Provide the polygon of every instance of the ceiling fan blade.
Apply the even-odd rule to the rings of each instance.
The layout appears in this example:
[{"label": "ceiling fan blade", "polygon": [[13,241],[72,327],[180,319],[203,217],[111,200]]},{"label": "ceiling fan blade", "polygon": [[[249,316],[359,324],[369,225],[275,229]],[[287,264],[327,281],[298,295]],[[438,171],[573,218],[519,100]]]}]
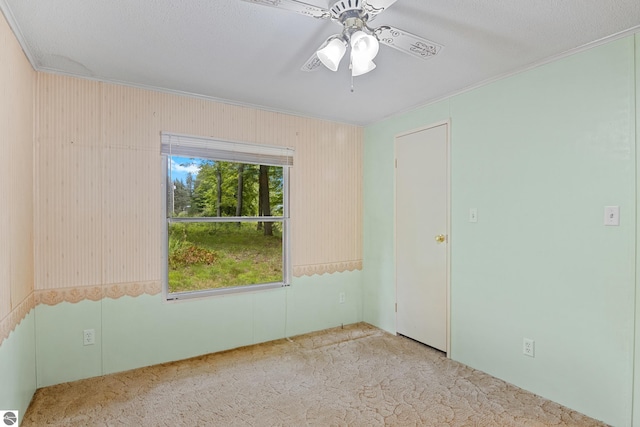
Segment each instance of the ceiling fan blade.
[{"label": "ceiling fan blade", "polygon": [[363,5],[363,9],[370,15],[375,15],[381,12],[395,3],[398,0],[364,0]]},{"label": "ceiling fan blade", "polygon": [[241,0],[246,2],[258,4],[296,12],[308,16],[320,19],[327,19],[331,17],[330,10],[326,9],[295,0]]},{"label": "ceiling fan blade", "polygon": [[398,50],[420,58],[426,59],[439,53],[443,46],[431,41],[415,35],[406,31],[389,26],[382,26],[374,30],[374,32],[380,43],[387,45]]},{"label": "ceiling fan blade", "polygon": [[322,63],[315,52],[313,54],[305,63],[301,68],[301,70],[307,72],[311,72],[317,70],[320,66],[324,65]]}]

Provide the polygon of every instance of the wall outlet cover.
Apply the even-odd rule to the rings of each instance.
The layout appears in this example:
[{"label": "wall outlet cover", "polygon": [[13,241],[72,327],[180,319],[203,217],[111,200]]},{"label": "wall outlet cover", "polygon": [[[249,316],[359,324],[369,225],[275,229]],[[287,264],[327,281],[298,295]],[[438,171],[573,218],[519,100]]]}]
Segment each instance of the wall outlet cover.
[{"label": "wall outlet cover", "polygon": [[535,341],[531,339],[527,338],[523,338],[523,354],[530,357],[535,357]]},{"label": "wall outlet cover", "polygon": [[83,345],[91,345],[95,344],[95,330],[93,329],[87,329],[83,331]]}]

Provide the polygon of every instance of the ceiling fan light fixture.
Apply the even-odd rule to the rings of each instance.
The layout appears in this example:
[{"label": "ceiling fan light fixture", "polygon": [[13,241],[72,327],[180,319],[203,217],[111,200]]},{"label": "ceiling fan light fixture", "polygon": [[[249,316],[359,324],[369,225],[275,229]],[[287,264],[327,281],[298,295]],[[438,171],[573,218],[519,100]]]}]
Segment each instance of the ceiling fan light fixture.
[{"label": "ceiling fan light fixture", "polygon": [[353,56],[358,58],[359,61],[372,61],[377,55],[379,48],[379,43],[376,37],[361,30],[358,30],[351,35],[350,42]]},{"label": "ceiling fan light fixture", "polygon": [[345,54],[347,45],[345,41],[340,38],[336,37],[327,42],[325,46],[318,50],[316,53],[321,62],[329,69],[335,72],[338,68],[341,60]]},{"label": "ceiling fan light fixture", "polygon": [[350,52],[349,68],[353,77],[365,74],[375,69],[376,65],[373,61],[377,56],[380,43],[418,58],[426,59],[436,55],[441,50],[443,46],[401,29],[386,25],[370,28],[369,23],[379,14],[394,4],[398,0],[324,0],[329,4],[328,8],[305,3],[309,0],[242,0],[246,2],[287,10],[318,19],[328,19],[341,25],[342,32],[328,37],[303,65],[300,71],[309,72],[314,71],[324,66],[334,72],[339,68],[339,64],[349,48]]}]

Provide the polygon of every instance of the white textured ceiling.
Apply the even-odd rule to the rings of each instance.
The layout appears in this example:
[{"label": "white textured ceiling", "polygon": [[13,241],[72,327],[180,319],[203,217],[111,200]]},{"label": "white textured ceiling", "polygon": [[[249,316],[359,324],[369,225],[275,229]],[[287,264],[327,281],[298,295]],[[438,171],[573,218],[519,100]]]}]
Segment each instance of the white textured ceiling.
[{"label": "white textured ceiling", "polygon": [[[9,21],[36,69],[166,90],[195,94],[239,104],[356,124],[367,124],[522,69],[593,42],[622,32],[640,31],[640,0],[400,0],[376,17],[371,26],[392,25],[444,45],[440,54],[427,60],[420,60],[382,45],[376,61],[378,67],[368,74],[355,78],[355,93],[350,91],[350,74],[344,62],[336,73],[323,68],[311,73],[300,72],[300,67],[327,37],[341,31],[340,25],[328,20],[318,20],[291,12],[235,0],[0,0],[0,7]],[[306,0],[310,4],[326,7],[326,0]]]}]

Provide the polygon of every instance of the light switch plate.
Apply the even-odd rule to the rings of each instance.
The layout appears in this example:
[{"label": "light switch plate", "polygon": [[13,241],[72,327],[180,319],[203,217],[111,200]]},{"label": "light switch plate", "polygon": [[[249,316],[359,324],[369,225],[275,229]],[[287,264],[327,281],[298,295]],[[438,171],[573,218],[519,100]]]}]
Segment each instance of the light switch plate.
[{"label": "light switch plate", "polygon": [[477,208],[470,208],[469,213],[469,222],[474,223],[476,223],[478,219],[477,214]]},{"label": "light switch plate", "polygon": [[620,222],[619,206],[605,206],[604,213],[604,226],[619,226]]}]

